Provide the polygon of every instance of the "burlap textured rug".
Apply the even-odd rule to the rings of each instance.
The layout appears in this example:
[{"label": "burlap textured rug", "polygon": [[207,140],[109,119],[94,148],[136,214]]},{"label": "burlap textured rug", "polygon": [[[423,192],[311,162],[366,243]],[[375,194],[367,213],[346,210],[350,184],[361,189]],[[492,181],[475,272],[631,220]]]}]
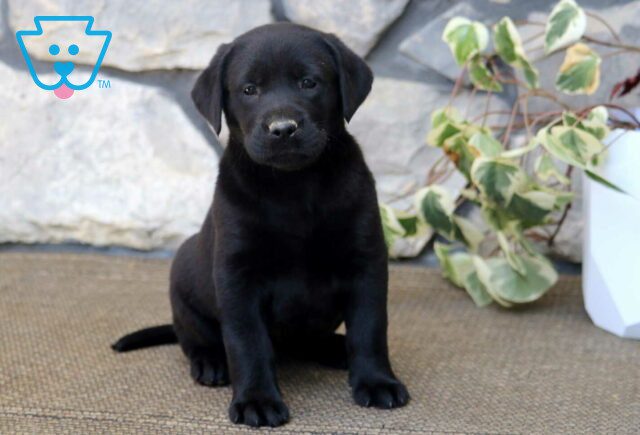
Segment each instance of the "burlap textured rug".
[{"label": "burlap textured rug", "polygon": [[[631,433],[640,431],[640,343],[616,338],[592,326],[582,307],[579,278],[563,278],[558,286],[540,302],[524,310],[478,309],[464,293],[447,285],[434,270],[392,266],[390,298],[390,345],[395,371],[406,383],[414,399],[405,408],[391,411],[358,408],[351,400],[345,373],[308,365],[286,365],[278,370],[282,389],[291,411],[291,422],[277,431],[285,433]],[[231,433],[248,429],[229,424],[226,412],[231,393],[229,388],[213,389],[194,385],[188,374],[187,362],[176,345],[117,355],[108,346],[118,336],[136,328],[169,321],[167,289],[168,262],[96,256],[2,253],[0,257],[0,433]]]}]

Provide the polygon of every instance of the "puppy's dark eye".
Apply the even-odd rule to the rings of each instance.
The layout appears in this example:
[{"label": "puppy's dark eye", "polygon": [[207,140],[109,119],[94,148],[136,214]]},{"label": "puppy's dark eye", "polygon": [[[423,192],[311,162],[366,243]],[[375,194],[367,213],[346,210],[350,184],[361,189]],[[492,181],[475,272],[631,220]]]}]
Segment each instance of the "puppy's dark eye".
[{"label": "puppy's dark eye", "polygon": [[306,78],[301,81],[300,86],[303,89],[311,89],[315,87],[316,86],[316,82],[308,78]]},{"label": "puppy's dark eye", "polygon": [[248,85],[244,87],[243,92],[246,95],[256,95],[257,93],[257,87],[254,85]]}]

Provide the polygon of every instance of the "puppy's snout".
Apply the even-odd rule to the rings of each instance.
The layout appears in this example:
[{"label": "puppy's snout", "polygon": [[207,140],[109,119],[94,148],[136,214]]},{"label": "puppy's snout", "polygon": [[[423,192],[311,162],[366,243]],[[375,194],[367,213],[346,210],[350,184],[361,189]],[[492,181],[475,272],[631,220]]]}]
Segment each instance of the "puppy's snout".
[{"label": "puppy's snout", "polygon": [[299,124],[295,120],[289,119],[279,119],[275,120],[268,124],[268,129],[269,135],[275,138],[286,138],[291,136],[297,131]]}]

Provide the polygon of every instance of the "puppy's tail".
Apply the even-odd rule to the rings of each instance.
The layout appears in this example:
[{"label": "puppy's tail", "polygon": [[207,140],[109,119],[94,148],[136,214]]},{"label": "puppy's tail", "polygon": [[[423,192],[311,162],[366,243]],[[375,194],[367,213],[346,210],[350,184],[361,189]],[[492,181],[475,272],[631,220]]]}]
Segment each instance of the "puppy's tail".
[{"label": "puppy's tail", "polygon": [[138,349],[160,345],[169,344],[173,344],[178,342],[177,337],[173,328],[173,325],[167,324],[143,329],[126,335],[122,337],[116,342],[111,345],[112,349],[118,352],[125,352]]}]

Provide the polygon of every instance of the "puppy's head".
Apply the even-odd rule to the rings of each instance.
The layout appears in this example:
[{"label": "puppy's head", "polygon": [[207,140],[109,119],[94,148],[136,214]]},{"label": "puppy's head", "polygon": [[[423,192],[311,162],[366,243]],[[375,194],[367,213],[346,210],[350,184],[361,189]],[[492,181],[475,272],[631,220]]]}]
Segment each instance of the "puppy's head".
[{"label": "puppy's head", "polygon": [[260,27],[241,36],[231,43],[221,46],[209,65],[198,78],[192,92],[192,97],[197,108],[219,134],[221,126],[221,115],[224,110],[232,137],[239,138],[251,159],[260,164],[283,170],[297,170],[311,165],[322,153],[330,137],[344,127],[344,120],[349,120],[369,93],[373,79],[371,71],[365,62],[334,36],[289,23],[280,23]]}]

